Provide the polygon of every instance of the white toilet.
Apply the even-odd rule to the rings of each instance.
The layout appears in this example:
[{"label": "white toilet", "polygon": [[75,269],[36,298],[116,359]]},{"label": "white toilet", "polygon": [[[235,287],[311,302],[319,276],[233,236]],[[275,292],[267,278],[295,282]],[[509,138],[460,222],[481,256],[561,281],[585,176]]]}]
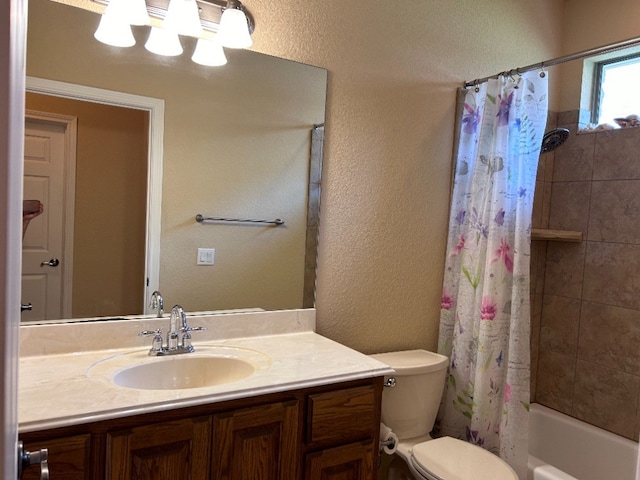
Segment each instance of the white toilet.
[{"label": "white toilet", "polygon": [[434,439],[429,435],[433,428],[443,391],[448,360],[445,356],[423,350],[411,350],[370,355],[375,359],[388,365],[395,370],[395,387],[384,387],[382,402],[382,422],[396,434],[399,440],[396,453],[406,464],[416,480],[518,480],[516,473],[504,460],[482,448],[464,441],[448,437]]}]

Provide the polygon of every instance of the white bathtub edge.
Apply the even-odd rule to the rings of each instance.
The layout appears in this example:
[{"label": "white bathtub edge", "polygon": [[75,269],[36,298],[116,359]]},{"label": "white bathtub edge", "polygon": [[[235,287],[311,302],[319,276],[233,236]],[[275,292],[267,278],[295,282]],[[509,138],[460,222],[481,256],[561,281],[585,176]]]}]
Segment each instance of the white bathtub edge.
[{"label": "white bathtub edge", "polygon": [[538,458],[532,455],[529,455],[527,465],[527,480],[580,480],[566,473]]},{"label": "white bathtub edge", "polygon": [[[527,474],[528,480],[600,480],[604,479],[631,480],[635,478],[638,447],[636,442],[604,430],[538,404],[532,403],[530,413],[529,450],[531,459]],[[547,465],[556,471],[542,467]],[[575,477],[564,472],[571,472]],[[540,474],[535,476],[534,471]]]},{"label": "white bathtub edge", "polygon": [[547,464],[536,467],[533,471],[533,476],[532,480],[579,480],[574,477],[548,464]]},{"label": "white bathtub edge", "polygon": [[529,453],[527,461],[527,480],[534,480],[534,472],[535,468],[545,465],[547,464],[540,459],[530,454]]}]

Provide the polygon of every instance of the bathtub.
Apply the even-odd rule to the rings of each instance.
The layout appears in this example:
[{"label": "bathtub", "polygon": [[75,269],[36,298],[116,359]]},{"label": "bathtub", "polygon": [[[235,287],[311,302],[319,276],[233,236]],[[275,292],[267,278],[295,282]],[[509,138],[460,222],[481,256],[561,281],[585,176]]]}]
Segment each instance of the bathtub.
[{"label": "bathtub", "polygon": [[636,480],[636,468],[638,444],[632,441],[575,419],[538,404],[531,404],[530,421],[528,480]]}]

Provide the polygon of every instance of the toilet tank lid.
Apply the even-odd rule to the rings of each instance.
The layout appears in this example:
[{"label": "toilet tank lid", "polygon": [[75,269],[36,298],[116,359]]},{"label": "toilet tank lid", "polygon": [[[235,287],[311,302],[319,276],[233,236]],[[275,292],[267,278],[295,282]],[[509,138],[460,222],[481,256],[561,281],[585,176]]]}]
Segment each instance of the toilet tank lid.
[{"label": "toilet tank lid", "polygon": [[418,349],[419,350],[413,350],[390,352],[370,355],[371,357],[383,363],[385,363],[395,370],[397,375],[412,375],[432,372],[446,368],[448,361],[448,357],[436,353]]}]

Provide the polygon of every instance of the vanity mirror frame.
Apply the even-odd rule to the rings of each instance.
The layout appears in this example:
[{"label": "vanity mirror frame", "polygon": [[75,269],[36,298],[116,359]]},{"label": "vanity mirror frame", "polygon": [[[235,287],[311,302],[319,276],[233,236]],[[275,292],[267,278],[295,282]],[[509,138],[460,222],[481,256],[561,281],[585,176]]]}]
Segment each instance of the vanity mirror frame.
[{"label": "vanity mirror frame", "polygon": [[147,177],[146,227],[145,242],[145,271],[142,303],[143,307],[143,314],[151,313],[147,300],[149,292],[159,289],[160,254],[163,159],[164,116],[165,102],[161,99],[46,79],[36,77],[26,76],[26,92],[60,97],[64,98],[146,111],[149,115],[148,128]]}]

